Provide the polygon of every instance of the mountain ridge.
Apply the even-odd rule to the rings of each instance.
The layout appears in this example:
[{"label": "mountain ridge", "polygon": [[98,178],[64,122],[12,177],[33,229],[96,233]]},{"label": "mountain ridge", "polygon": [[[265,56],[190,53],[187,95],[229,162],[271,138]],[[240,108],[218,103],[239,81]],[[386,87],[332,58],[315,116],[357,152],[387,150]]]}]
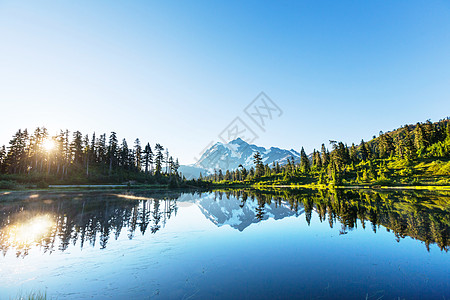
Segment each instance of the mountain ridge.
[{"label": "mountain ridge", "polygon": [[213,174],[215,170],[220,170],[224,171],[229,170],[234,170],[242,166],[245,168],[249,168],[254,167],[253,156],[256,152],[260,153],[264,164],[270,165],[277,162],[281,165],[286,164],[288,159],[292,159],[293,158],[295,162],[300,162],[300,153],[293,149],[289,150],[273,147],[267,148],[248,143],[240,138],[237,138],[227,143],[217,142],[204,152],[198,161],[193,164],[180,166],[180,171],[187,179],[198,178],[200,174],[204,175]]}]

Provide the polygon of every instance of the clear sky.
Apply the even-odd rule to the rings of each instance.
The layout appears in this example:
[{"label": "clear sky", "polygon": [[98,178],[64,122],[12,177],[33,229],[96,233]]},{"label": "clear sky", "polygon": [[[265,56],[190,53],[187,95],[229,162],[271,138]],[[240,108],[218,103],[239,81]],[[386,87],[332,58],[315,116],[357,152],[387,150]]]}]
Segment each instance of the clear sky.
[{"label": "clear sky", "polygon": [[137,137],[146,142],[163,144],[184,164],[192,163],[201,151],[238,115],[246,122],[243,110],[262,90],[283,110],[283,115],[268,124],[265,132],[254,128],[259,137],[254,143],[267,147],[274,146],[299,150],[303,145],[308,153],[330,139],[352,143],[406,124],[429,119],[436,121],[450,115],[450,1],[122,1],[0,1],[0,144],[6,144],[17,129],[46,126],[53,135],[59,129],[79,130],[84,133],[117,131],[119,138],[127,138],[129,144]]}]

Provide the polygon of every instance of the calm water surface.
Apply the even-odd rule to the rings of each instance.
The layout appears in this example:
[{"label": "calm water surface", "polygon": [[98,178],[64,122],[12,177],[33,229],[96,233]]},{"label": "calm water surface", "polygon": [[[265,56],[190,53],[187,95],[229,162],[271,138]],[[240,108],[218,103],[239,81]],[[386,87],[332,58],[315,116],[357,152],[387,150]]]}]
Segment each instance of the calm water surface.
[{"label": "calm water surface", "polygon": [[450,257],[448,252],[450,233],[450,196],[446,194],[406,192],[344,191],[333,192],[281,191],[245,191],[196,193],[159,192],[77,191],[79,192],[0,193],[0,299],[9,299],[34,291],[46,292],[49,299],[271,299],[279,298],[325,299],[450,299]]}]

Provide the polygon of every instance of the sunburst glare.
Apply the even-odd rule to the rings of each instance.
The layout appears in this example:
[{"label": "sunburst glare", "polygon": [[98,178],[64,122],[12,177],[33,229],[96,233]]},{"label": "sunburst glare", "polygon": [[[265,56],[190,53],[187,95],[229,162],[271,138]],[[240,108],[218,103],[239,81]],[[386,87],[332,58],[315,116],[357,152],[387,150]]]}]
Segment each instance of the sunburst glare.
[{"label": "sunburst glare", "polygon": [[34,243],[36,243],[43,239],[49,232],[53,224],[51,218],[47,215],[42,215],[40,216],[36,216],[25,222],[17,222],[16,224],[8,226],[4,229],[3,236],[7,239],[8,243],[15,247],[19,248],[25,246],[29,246]]},{"label": "sunburst glare", "polygon": [[48,139],[43,142],[43,146],[46,151],[52,151],[55,147],[55,143],[53,139]]}]

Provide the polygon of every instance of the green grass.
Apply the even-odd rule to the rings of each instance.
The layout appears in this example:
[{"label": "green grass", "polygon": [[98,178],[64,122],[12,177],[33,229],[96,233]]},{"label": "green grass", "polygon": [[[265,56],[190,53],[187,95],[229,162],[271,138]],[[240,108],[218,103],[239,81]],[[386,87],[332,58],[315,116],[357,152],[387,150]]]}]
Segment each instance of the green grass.
[{"label": "green grass", "polygon": [[18,300],[46,300],[47,298],[47,293],[38,291],[37,292],[33,291],[34,292],[30,292],[25,295],[19,295],[11,299]]},{"label": "green grass", "polygon": [[24,185],[20,184],[15,181],[11,180],[0,180],[0,190],[15,190],[24,189],[25,187]]}]

